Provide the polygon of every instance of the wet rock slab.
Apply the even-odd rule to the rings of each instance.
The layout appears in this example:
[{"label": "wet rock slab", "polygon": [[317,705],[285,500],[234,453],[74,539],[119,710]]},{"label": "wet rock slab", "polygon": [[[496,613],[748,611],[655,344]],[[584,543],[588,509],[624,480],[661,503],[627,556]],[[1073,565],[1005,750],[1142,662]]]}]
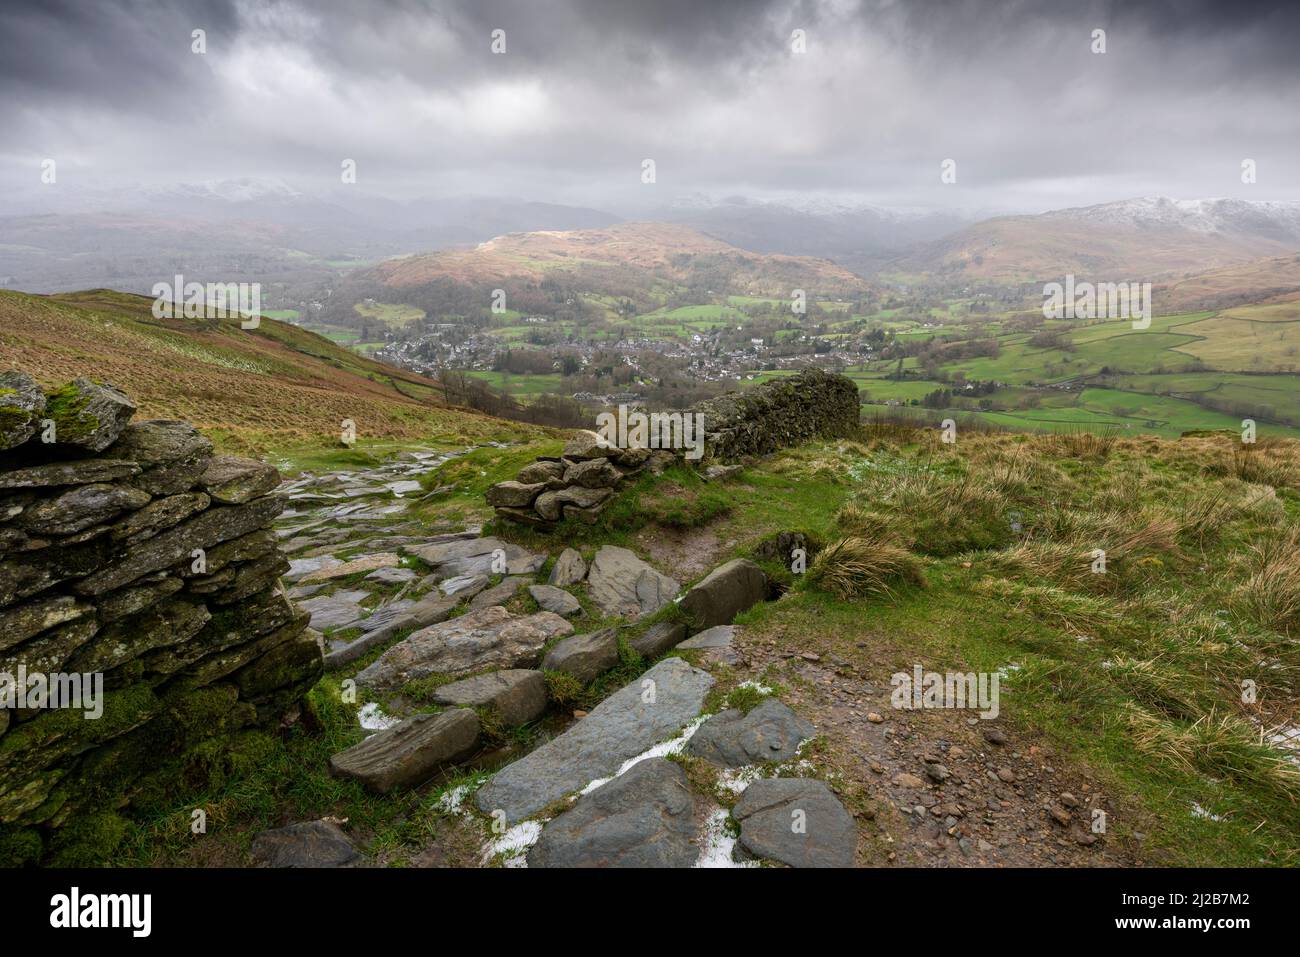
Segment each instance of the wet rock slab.
[{"label": "wet rock slab", "polygon": [[357,780],[376,793],[387,793],[400,788],[409,788],[424,782],[441,768],[469,756],[477,746],[480,719],[471,709],[458,709],[437,714],[418,714],[391,728],[377,732],[356,745],[331,757],[329,766],[335,774]]},{"label": "wet rock slab", "polygon": [[457,681],[439,687],[433,696],[436,703],[470,708],[487,707],[496,711],[504,724],[511,727],[526,723],[540,716],[546,710],[548,695],[544,677],[540,671],[521,669],[507,669]]},{"label": "wet rock slab", "polygon": [[507,821],[515,822],[535,813],[555,800],[578,790],[594,780],[615,774],[624,762],[669,738],[698,715],[714,679],[680,659],[672,657],[660,663],[598,705],[588,715],[559,736],[497,773],[476,795],[476,803],[486,814],[501,809]]},{"label": "wet rock slab", "polygon": [[582,608],[577,598],[560,588],[547,585],[533,585],[529,587],[529,592],[540,608],[565,617],[572,617],[582,614]]},{"label": "wet rock slab", "polygon": [[605,671],[614,667],[619,661],[617,630],[610,628],[586,634],[573,636],[560,641],[548,651],[541,666],[543,670],[561,672],[569,675],[586,684]]},{"label": "wet rock slab", "polygon": [[669,622],[660,622],[650,627],[642,634],[629,641],[629,646],[644,658],[655,658],[680,644],[686,637],[687,632],[684,624]]},{"label": "wet rock slab", "polygon": [[536,845],[528,854],[529,867],[637,867],[664,868],[693,866],[699,852],[693,842],[695,807],[683,768],[662,758],[651,758],[634,765],[627,772],[579,799],[573,807],[546,824]]},{"label": "wet rock slab", "polygon": [[777,778],[756,780],[746,788],[733,811],[733,816],[741,825],[738,847],[752,856],[784,863],[793,867],[853,867],[857,841],[857,829],[853,819],[822,781],[799,778]]},{"label": "wet rock slab", "polygon": [[736,559],[718,567],[688,591],[680,603],[681,610],[691,621],[694,629],[706,629],[731,623],[738,614],[766,599],[768,590],[767,574],[756,564],[745,559]]},{"label": "wet rock slab", "polygon": [[392,686],[437,673],[457,675],[494,668],[532,667],[540,660],[543,647],[552,639],[571,634],[573,629],[567,621],[549,612],[519,617],[500,607],[489,607],[415,631],[356,676],[359,685]]},{"label": "wet rock slab", "polygon": [[[546,556],[496,538],[488,537],[435,542],[409,548],[410,552],[430,566],[440,579],[458,576],[503,574],[516,575],[531,575],[538,571],[545,562]],[[506,568],[494,567],[500,555],[504,555]]]},{"label": "wet rock slab", "polygon": [[589,569],[587,579],[592,599],[604,612],[634,619],[654,613],[674,598],[681,588],[677,582],[658,572],[626,548],[605,545],[598,550]]},{"label": "wet rock slab", "polygon": [[786,762],[797,757],[799,744],[816,734],[814,726],[777,700],[768,698],[746,714],[734,709],[724,711],[707,720],[694,734],[687,747],[688,752],[723,767],[738,767],[769,762]]}]

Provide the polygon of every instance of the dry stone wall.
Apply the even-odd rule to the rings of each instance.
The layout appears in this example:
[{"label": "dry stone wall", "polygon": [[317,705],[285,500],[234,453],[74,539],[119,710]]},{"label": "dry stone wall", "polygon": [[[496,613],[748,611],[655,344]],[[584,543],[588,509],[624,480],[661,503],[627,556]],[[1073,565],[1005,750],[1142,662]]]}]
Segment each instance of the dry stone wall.
[{"label": "dry stone wall", "polygon": [[859,426],[860,402],[856,383],[848,377],[815,369],[806,369],[798,374],[773,380],[748,390],[727,393],[693,406],[691,411],[703,415],[707,456],[725,462],[747,456],[770,454],[782,448],[796,446],[816,438],[830,438],[849,434]]},{"label": "dry stone wall", "polygon": [[[26,840],[57,844],[63,826],[125,805],[149,773],[214,737],[280,720],[322,673],[322,652],[305,614],[287,600],[278,578],[289,566],[269,525],[283,509],[277,470],[260,462],[215,454],[211,442],[184,421],[130,421],[136,408],[120,390],[82,379],[47,394],[23,372],[0,373],[0,839],[20,831]],[[38,675],[62,683],[60,697],[36,697]],[[66,705],[75,680],[82,684],[75,708]],[[102,681],[103,694],[94,702],[93,688]]]},{"label": "dry stone wall", "polygon": [[[847,377],[809,368],[793,376],[781,378],[744,391],[728,393],[693,406],[687,413],[699,416],[704,432],[703,461],[721,462],[765,454],[812,440],[850,434],[859,425],[860,407],[857,385]],[[685,451],[608,447],[594,432],[579,432],[558,458],[541,458],[522,469],[515,480],[499,483],[488,490],[487,500],[499,517],[548,529],[565,518],[594,524],[622,481],[646,468],[659,469]]]}]

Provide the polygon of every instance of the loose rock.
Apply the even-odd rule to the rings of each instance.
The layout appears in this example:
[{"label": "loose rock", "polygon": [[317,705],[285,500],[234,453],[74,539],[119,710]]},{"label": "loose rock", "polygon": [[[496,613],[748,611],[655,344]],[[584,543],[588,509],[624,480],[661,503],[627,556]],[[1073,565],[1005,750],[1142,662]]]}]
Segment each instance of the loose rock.
[{"label": "loose rock", "polygon": [[425,781],[441,768],[469,756],[476,748],[479,732],[479,720],[475,711],[465,708],[435,714],[418,714],[389,729],[380,731],[330,759],[331,770],[338,775],[358,780],[376,793],[388,793],[396,789],[413,787]]},{"label": "loose rock", "polygon": [[626,548],[606,545],[597,551],[588,573],[588,584],[592,598],[603,611],[635,619],[653,613],[673,599],[680,589],[678,583],[658,572]]},{"label": "loose rock", "polygon": [[582,607],[577,598],[562,589],[547,585],[531,585],[529,589],[530,594],[542,609],[566,617],[576,616],[582,614]]},{"label": "loose rock", "polygon": [[619,658],[616,629],[609,628],[588,634],[574,636],[561,640],[548,652],[541,665],[543,671],[556,671],[571,675],[585,685],[600,674],[618,664]]},{"label": "loose rock", "polygon": [[441,686],[434,693],[434,701],[441,704],[451,704],[469,708],[488,707],[496,711],[505,725],[513,727],[534,720],[545,711],[548,698],[545,680],[541,672],[532,670],[509,669],[468,678]]},{"label": "loose rock", "polygon": [[339,827],[331,822],[321,820],[293,824],[286,827],[261,832],[253,837],[250,853],[253,859],[263,866],[277,868],[333,868],[354,866],[362,859],[353,843]]}]

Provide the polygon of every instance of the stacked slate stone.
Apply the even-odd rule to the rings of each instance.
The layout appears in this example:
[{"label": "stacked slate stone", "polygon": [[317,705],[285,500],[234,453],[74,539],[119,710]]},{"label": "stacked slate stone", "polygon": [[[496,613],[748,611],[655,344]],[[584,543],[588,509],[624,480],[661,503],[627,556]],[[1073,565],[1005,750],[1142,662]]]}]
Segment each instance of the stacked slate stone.
[{"label": "stacked slate stone", "polygon": [[697,404],[690,410],[703,416],[706,458],[723,461],[768,454],[783,448],[798,446],[816,438],[830,438],[848,435],[858,428],[860,420],[860,401],[856,383],[845,376],[811,368],[792,376],[780,378],[747,390],[728,393]]},{"label": "stacked slate stone", "polygon": [[269,525],[282,509],[277,470],[260,462],[214,454],[211,442],[183,421],[130,421],[136,406],[117,388],[82,379],[47,394],[26,373],[0,373],[0,684],[21,674],[103,674],[102,717],[86,718],[83,709],[0,708],[0,831],[37,826],[46,837],[82,812],[125,805],[143,777],[208,738],[280,720],[322,673],[322,655],[304,614],[289,603],[277,579],[289,566]]},{"label": "stacked slate stone", "polygon": [[595,432],[581,431],[565,447],[560,457],[541,457],[520,471],[515,480],[498,483],[486,493],[487,502],[495,508],[497,516],[547,529],[565,518],[593,525],[620,483],[629,476],[639,473],[655,458],[650,450],[642,448],[619,449],[606,446]]},{"label": "stacked slate stone", "polygon": [[[810,368],[793,376],[778,379],[742,392],[728,393],[693,406],[688,412],[701,415],[704,432],[704,456],[692,464],[734,460],[745,457],[763,455],[815,439],[851,435],[860,423],[860,401],[856,384],[847,377]],[[519,472],[516,480],[499,483],[488,490],[486,498],[499,517],[548,529],[565,518],[594,524],[623,479],[648,467],[662,470],[666,459],[683,458],[684,450],[617,449],[603,445],[595,432],[582,431],[557,458],[542,457]]]}]

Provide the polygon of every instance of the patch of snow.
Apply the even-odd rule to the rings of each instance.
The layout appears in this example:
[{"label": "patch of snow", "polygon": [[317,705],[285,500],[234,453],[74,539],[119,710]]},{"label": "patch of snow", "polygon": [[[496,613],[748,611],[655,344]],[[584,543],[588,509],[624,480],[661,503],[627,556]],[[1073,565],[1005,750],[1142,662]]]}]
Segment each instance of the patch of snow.
[{"label": "patch of snow", "polygon": [[701,715],[685,728],[678,737],[656,744],[644,752],[625,761],[612,777],[595,779],[581,789],[578,796],[584,796],[625,773],[637,764],[648,759],[681,753],[687,743],[702,724],[711,715]]},{"label": "patch of snow", "polygon": [[1266,734],[1268,742],[1286,752],[1288,760],[1293,763],[1300,764],[1300,726],[1291,726],[1283,725]]},{"label": "patch of snow", "polygon": [[728,811],[720,808],[714,811],[705,822],[699,843],[701,848],[700,855],[693,867],[700,868],[742,868],[758,866],[756,861],[737,862],[733,857],[736,839],[728,833],[727,822],[730,815]]},{"label": "patch of snow", "polygon": [[[752,765],[731,769],[724,769],[718,774],[717,781],[718,786],[738,796],[753,782],[765,777],[805,777],[815,770],[814,765],[806,759],[799,760],[787,762],[771,767]],[[799,743],[800,752],[807,741]]]},{"label": "patch of snow", "polygon": [[746,766],[739,768],[722,770],[719,774],[717,780],[718,786],[734,794],[740,794],[754,781],[762,777],[762,769],[757,766]]},{"label": "patch of snow", "polygon": [[482,862],[486,864],[499,855],[503,858],[503,866],[513,868],[527,868],[526,853],[537,841],[540,837],[544,821],[530,821],[522,822],[511,828],[498,838],[488,843],[483,850]]},{"label": "patch of snow", "polygon": [[439,810],[451,814],[462,814],[466,812],[463,806],[464,801],[474,788],[469,784],[464,784],[453,788],[442,794],[437,803]]},{"label": "patch of snow", "polygon": [[368,702],[359,709],[358,718],[360,725],[364,730],[375,731],[385,730],[400,723],[401,719],[385,713],[379,704],[375,702]]},{"label": "patch of snow", "polygon": [[1207,819],[1216,822],[1220,822],[1225,819],[1221,816],[1210,812],[1203,808],[1199,803],[1192,802],[1192,816],[1194,817]]}]

